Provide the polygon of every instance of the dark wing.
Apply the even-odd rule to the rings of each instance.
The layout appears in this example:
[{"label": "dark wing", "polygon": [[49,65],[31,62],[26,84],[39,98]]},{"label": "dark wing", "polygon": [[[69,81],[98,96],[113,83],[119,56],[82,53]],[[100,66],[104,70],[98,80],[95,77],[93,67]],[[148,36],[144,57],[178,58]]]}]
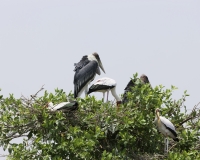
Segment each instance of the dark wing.
[{"label": "dark wing", "polygon": [[131,87],[134,87],[135,85],[132,79],[131,79],[127,85],[124,90],[131,90]]},{"label": "dark wing", "polygon": [[78,70],[77,70],[74,76],[74,95],[75,99],[78,95],[78,94],[81,90],[89,81],[93,80],[94,77],[96,73],[96,71],[98,67],[98,63],[95,61],[90,61],[87,65],[82,68]]},{"label": "dark wing", "polygon": [[125,90],[123,95],[122,102],[123,104],[128,102],[128,100],[127,96],[128,92],[132,91],[130,90],[132,89],[130,88],[135,86],[135,84],[132,79],[131,79],[127,85],[124,90]]},{"label": "dark wing", "polygon": [[76,72],[82,68],[90,62],[87,57],[88,56],[83,56],[81,60],[80,61],[80,62],[74,64],[75,68],[74,71]]},{"label": "dark wing", "polygon": [[106,90],[114,88],[116,86],[111,86],[98,84],[94,85],[94,83],[89,89],[88,93],[86,94],[90,94],[90,93],[102,90]]}]

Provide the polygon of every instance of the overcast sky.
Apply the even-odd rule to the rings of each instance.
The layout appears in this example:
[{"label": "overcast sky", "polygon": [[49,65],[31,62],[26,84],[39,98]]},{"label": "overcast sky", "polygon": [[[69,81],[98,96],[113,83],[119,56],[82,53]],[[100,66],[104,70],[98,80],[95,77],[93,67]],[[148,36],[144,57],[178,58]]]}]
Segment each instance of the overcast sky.
[{"label": "overcast sky", "polygon": [[[144,73],[148,76],[153,87],[160,84],[164,85],[168,89],[172,84],[180,88],[172,95],[176,99],[181,98],[183,91],[187,89],[190,96],[186,100],[187,109],[190,109],[200,101],[199,92],[199,88],[200,76],[199,72],[200,50],[200,1],[179,0],[175,1],[171,0],[166,1],[154,0],[100,0],[75,0],[71,1],[67,0],[54,1],[50,0],[37,0],[31,1],[23,0],[9,0],[0,2],[0,61],[1,74],[0,83],[1,92],[5,97],[12,93],[18,98],[23,94],[27,97],[39,90],[44,83],[44,88],[50,92],[54,92],[55,87],[63,90],[68,93],[73,90],[74,63],[78,63],[82,56],[96,52],[100,55],[106,74],[102,73],[100,76],[96,76],[96,79],[107,76],[114,79],[118,82],[117,89],[118,94],[122,94],[125,87],[132,76],[136,71],[140,75]],[[96,94],[98,99],[103,98],[101,93]],[[110,100],[114,99],[110,96]],[[2,148],[0,152],[2,154]]]}]

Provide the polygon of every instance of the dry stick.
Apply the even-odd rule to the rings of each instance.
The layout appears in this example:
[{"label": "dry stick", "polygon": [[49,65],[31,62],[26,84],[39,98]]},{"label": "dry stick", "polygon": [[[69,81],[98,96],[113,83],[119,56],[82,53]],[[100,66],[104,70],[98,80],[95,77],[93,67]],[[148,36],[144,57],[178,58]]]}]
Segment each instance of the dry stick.
[{"label": "dry stick", "polygon": [[175,143],[169,150],[169,151],[177,145],[177,143]]},{"label": "dry stick", "polygon": [[198,109],[197,108],[197,107],[200,103],[200,101],[198,104],[193,107],[192,112],[191,112],[189,117],[183,121],[178,124],[179,125],[175,127],[177,128],[186,122],[195,118],[199,117],[200,115],[200,114],[199,112],[196,116],[192,117],[191,115],[194,111],[195,113],[195,110],[200,110]]}]

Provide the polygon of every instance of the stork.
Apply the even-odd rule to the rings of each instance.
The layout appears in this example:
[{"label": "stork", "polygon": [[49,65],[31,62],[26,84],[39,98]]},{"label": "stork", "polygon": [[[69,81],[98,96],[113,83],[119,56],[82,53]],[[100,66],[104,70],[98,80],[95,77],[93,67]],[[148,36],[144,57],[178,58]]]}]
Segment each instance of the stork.
[{"label": "stork", "polygon": [[101,74],[100,69],[100,67],[105,74],[105,71],[103,67],[102,63],[98,54],[96,52],[94,53],[89,55],[83,56],[80,62],[74,64],[75,67],[74,72],[75,70],[74,81],[74,98],[79,97],[83,93],[81,92],[85,91],[85,95],[87,95],[88,90],[88,86],[91,81],[93,81],[97,73],[99,75]]},{"label": "stork", "polygon": [[76,110],[78,107],[78,103],[75,101],[71,101],[73,102],[62,102],[58,104],[55,105],[54,106],[52,102],[49,102],[47,108],[51,111],[55,111],[67,109],[68,110]]},{"label": "stork", "polygon": [[105,92],[107,92],[107,101],[108,103],[108,99],[109,91],[111,91],[111,93],[116,100],[117,104],[117,105],[121,104],[121,98],[117,95],[116,90],[116,88],[117,84],[115,80],[107,77],[105,77],[98,79],[89,89],[89,90],[87,94],[89,94],[93,92],[102,92],[103,94],[103,100],[104,102]]},{"label": "stork", "polygon": [[173,140],[178,142],[180,140],[177,137],[177,135],[174,125],[167,119],[165,117],[159,116],[160,109],[158,107],[155,111],[156,114],[154,122],[157,126],[159,131],[165,136],[165,143],[164,152],[168,152],[168,137],[172,138]]},{"label": "stork", "polygon": [[[128,102],[127,93],[131,91],[131,88],[135,86],[135,84],[132,79],[131,79],[124,90],[125,90],[124,93],[122,100],[122,102],[123,104]],[[143,73],[140,77],[140,79],[143,84],[150,83],[148,77],[144,74]]]}]

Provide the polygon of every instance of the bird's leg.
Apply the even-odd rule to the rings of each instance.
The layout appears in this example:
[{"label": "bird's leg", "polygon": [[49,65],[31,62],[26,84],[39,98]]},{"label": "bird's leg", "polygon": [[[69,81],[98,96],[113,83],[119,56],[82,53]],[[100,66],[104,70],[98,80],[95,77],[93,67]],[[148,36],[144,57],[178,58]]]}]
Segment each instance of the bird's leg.
[{"label": "bird's leg", "polygon": [[164,137],[164,155],[166,152],[166,137]]},{"label": "bird's leg", "polygon": [[168,152],[168,146],[169,142],[168,138],[166,138],[167,142],[167,154]]},{"label": "bird's leg", "polygon": [[167,154],[168,152],[168,138],[166,137],[164,137],[164,144],[165,142],[164,147],[164,154]]},{"label": "bird's leg", "polygon": [[88,88],[88,84],[86,84],[85,89],[85,96],[87,96]]},{"label": "bird's leg", "polygon": [[107,90],[107,103],[108,101],[109,90]]}]

